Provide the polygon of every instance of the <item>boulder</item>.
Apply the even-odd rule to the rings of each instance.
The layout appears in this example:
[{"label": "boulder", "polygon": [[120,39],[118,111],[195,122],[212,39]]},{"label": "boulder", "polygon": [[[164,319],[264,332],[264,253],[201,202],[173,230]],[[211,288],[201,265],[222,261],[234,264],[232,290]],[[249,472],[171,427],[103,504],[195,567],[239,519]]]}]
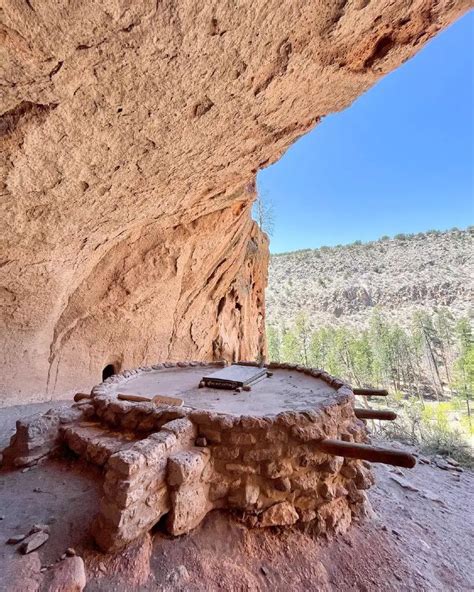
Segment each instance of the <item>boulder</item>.
[{"label": "boulder", "polygon": [[83,559],[77,556],[68,557],[55,566],[46,576],[47,588],[47,592],[82,592],[86,585],[86,574]]},{"label": "boulder", "polygon": [[263,527],[274,526],[288,526],[294,524],[298,521],[299,517],[298,513],[292,504],[286,501],[279,503],[272,506],[261,514],[259,526]]}]

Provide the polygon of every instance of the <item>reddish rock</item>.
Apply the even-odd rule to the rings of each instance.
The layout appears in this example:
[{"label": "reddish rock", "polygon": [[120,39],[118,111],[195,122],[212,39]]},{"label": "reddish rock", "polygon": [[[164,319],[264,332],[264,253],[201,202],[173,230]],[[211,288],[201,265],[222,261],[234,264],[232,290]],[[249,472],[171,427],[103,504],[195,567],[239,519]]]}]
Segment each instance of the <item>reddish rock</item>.
[{"label": "reddish rock", "polygon": [[38,592],[42,581],[41,566],[41,562],[38,553],[34,552],[26,556],[20,556],[16,555],[2,559],[2,569],[0,585],[0,589],[6,592]]},{"label": "reddish rock", "polygon": [[48,592],[82,592],[86,585],[86,574],[83,559],[77,556],[68,557],[55,566],[47,575],[48,588]]},{"label": "reddish rock", "polygon": [[470,0],[427,2],[326,2],[320,0],[300,5],[259,0],[239,7],[136,1],[122,11],[111,1],[100,6],[86,3],[83,10],[73,10],[62,0],[40,14],[26,3],[10,2],[4,8],[2,126],[3,232],[1,280],[4,309],[2,389],[12,400],[82,391],[94,385],[105,366],[134,367],[169,359],[256,359],[265,352],[263,303],[269,244],[250,217],[257,169],[276,161],[292,143],[330,113],[344,109],[383,76],[411,57],[438,31],[450,24],[468,8]]},{"label": "reddish rock", "polygon": [[294,507],[291,503],[285,501],[285,502],[278,503],[272,506],[267,510],[262,513],[259,523],[259,526],[265,527],[272,526],[286,526],[291,525],[297,522],[300,517]]}]

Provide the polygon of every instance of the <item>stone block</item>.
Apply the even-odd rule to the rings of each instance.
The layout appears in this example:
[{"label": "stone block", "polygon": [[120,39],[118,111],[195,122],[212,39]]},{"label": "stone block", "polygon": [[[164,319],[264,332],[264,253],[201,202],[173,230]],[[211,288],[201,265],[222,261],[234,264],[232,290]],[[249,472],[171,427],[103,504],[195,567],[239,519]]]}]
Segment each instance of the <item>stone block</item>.
[{"label": "stone block", "polygon": [[288,440],[288,434],[286,431],[273,429],[274,430],[268,430],[265,434],[265,438],[268,442],[273,443],[286,443]]},{"label": "stone block", "polygon": [[201,476],[201,480],[206,483],[211,481],[212,480],[215,473],[216,472],[214,467],[213,462],[208,462],[205,466]]},{"label": "stone block", "polygon": [[222,433],[219,431],[203,425],[199,425],[199,434],[206,438],[209,443],[220,443],[222,440]]},{"label": "stone block", "polygon": [[[288,492],[279,490],[275,488],[269,486],[265,486],[262,491],[262,493],[259,498],[259,503],[259,507],[265,507],[266,508],[273,505],[277,502],[288,501]],[[260,505],[261,501],[261,506]]]},{"label": "stone block", "polygon": [[209,427],[212,429],[214,428],[210,427],[216,424],[218,416],[217,413],[211,411],[199,410],[193,410],[189,415],[190,420],[194,423],[198,425],[199,432],[202,432],[203,429]]},{"label": "stone block", "polygon": [[237,425],[240,421],[238,417],[234,416],[230,416],[225,414],[217,414],[215,422],[216,427],[222,430],[231,430],[237,427]]},{"label": "stone block", "polygon": [[259,486],[253,483],[246,483],[244,490],[244,504],[248,506],[249,505],[253,505],[257,503],[260,492]]},{"label": "stone block", "polygon": [[345,460],[341,457],[337,456],[328,455],[326,460],[321,464],[319,465],[318,469],[321,473],[334,474],[339,473]]},{"label": "stone block", "polygon": [[185,418],[179,418],[164,424],[161,429],[165,431],[168,431],[174,434],[183,446],[191,444],[195,440],[197,433],[197,429],[195,425],[189,419]]},{"label": "stone block", "polygon": [[220,446],[218,447],[213,447],[212,452],[214,458],[218,460],[236,460],[239,456],[240,451],[239,448],[233,447]]},{"label": "stone block", "polygon": [[256,443],[256,438],[253,434],[244,432],[230,432],[229,437],[229,442],[234,445],[238,446],[241,445],[252,445]]},{"label": "stone block", "polygon": [[257,473],[257,471],[256,467],[251,466],[247,464],[235,463],[229,463],[225,465],[225,467],[226,471],[244,474],[253,474]]},{"label": "stone block", "polygon": [[46,532],[40,530],[31,534],[22,541],[20,548],[21,553],[26,554],[30,553],[34,551],[44,544],[49,538],[49,534]]},{"label": "stone block", "polygon": [[112,501],[103,498],[100,503],[100,513],[111,529],[124,532],[128,529],[143,534],[157,522],[170,509],[169,494],[165,486],[156,491],[149,493],[145,499],[140,499],[126,508],[121,508]]},{"label": "stone block", "polygon": [[300,472],[292,475],[291,480],[292,489],[295,489],[305,491],[311,490],[317,492],[318,486],[321,482],[321,476],[318,472],[312,471],[307,472]]},{"label": "stone block", "polygon": [[145,456],[139,452],[130,449],[128,450],[119,452],[112,455],[108,461],[108,467],[109,467],[120,474],[127,477],[136,473],[145,467],[146,463]]},{"label": "stone block", "polygon": [[172,432],[161,431],[154,434],[152,434],[147,438],[134,443],[132,447],[129,449],[132,453],[141,455],[145,460],[145,464],[150,470],[154,470],[156,466],[161,466],[163,458],[166,458],[173,449],[177,447],[178,442],[176,437]]},{"label": "stone block", "polygon": [[374,477],[370,469],[365,468],[362,464],[355,464],[356,473],[357,473],[354,481],[357,489],[361,490],[365,490],[370,488],[374,483]]},{"label": "stone block", "polygon": [[365,500],[365,495],[362,490],[358,490],[354,482],[351,481],[346,484],[346,488],[348,491],[348,495],[347,497],[351,503],[356,505],[363,504]]},{"label": "stone block", "polygon": [[300,521],[306,523],[311,521],[315,519],[317,515],[317,511],[310,509],[300,509],[302,510],[298,510],[299,518]]},{"label": "stone block", "polygon": [[350,509],[345,498],[339,498],[319,507],[318,512],[319,518],[325,522],[326,526],[326,530],[330,530],[336,534],[342,533],[346,532],[350,525],[352,518]]},{"label": "stone block", "polygon": [[77,556],[72,557],[68,557],[59,563],[55,565],[53,569],[47,573],[45,579],[47,583],[47,588],[48,592],[82,592],[86,585],[86,574],[83,559]]},{"label": "stone block", "polygon": [[251,509],[258,501],[260,493],[260,489],[258,485],[250,482],[248,482],[241,486],[233,489],[228,499],[231,506],[241,509]]},{"label": "stone block", "polygon": [[50,415],[57,415],[59,419],[60,424],[64,425],[69,424],[80,421],[84,415],[84,409],[73,405],[64,405],[58,408],[52,409],[50,411],[46,412],[46,416]]},{"label": "stone block", "polygon": [[345,497],[348,495],[348,491],[346,488],[341,485],[337,485],[335,489],[335,496],[336,498],[341,497]]},{"label": "stone block", "polygon": [[170,451],[176,448],[178,443],[178,439],[176,435],[170,431],[160,430],[161,431],[152,434],[146,439],[141,442],[146,442],[153,446],[160,444],[164,446],[167,451]]},{"label": "stone block", "polygon": [[124,510],[118,506],[115,502],[105,497],[100,500],[99,509],[100,507],[100,514],[107,522],[110,526],[115,528],[119,526],[121,521]]},{"label": "stone block", "polygon": [[340,471],[341,475],[348,479],[354,480],[357,475],[357,472],[356,467],[352,464],[344,463]]},{"label": "stone block", "polygon": [[298,495],[294,497],[294,506],[299,510],[297,511],[304,510],[315,509],[321,504],[321,500],[315,495],[313,493],[309,494]]},{"label": "stone block", "polygon": [[293,465],[289,459],[284,459],[282,460],[270,461],[265,465],[264,470],[264,474],[270,478],[273,479],[290,476],[293,472]]},{"label": "stone block", "polygon": [[328,501],[333,500],[336,496],[335,492],[335,488],[332,484],[325,482],[321,482],[319,485],[318,490],[319,494],[323,499]]},{"label": "stone block", "polygon": [[323,429],[320,425],[314,424],[309,425],[305,426],[296,425],[291,428],[291,433],[294,438],[304,442],[317,441],[327,437]]},{"label": "stone block", "polygon": [[295,425],[299,424],[300,420],[299,413],[291,411],[287,411],[279,414],[276,418],[276,422],[278,426],[284,429],[288,429]]},{"label": "stone block", "polygon": [[276,504],[264,511],[261,515],[258,525],[262,527],[275,526],[288,526],[294,524],[298,521],[299,517],[298,513],[295,508],[291,503],[285,501]]},{"label": "stone block", "polygon": [[138,425],[141,421],[147,417],[147,415],[141,411],[140,407],[133,407],[129,412],[124,415],[119,415],[118,419],[123,429],[129,430],[133,430],[137,429]]},{"label": "stone block", "polygon": [[198,526],[212,506],[208,498],[208,487],[201,483],[192,483],[182,486],[175,491],[171,493],[171,501],[172,509],[169,515],[167,523],[167,530],[174,535],[180,535],[188,532]]},{"label": "stone block", "polygon": [[109,499],[114,501],[117,506],[121,508],[125,508],[138,501],[146,499],[150,492],[156,491],[165,485],[167,465],[167,459],[163,457],[161,465],[157,471],[159,465],[155,465],[152,471],[146,470],[135,474],[132,478],[124,480],[115,478],[115,474],[108,470],[104,483],[104,492]]},{"label": "stone block", "polygon": [[148,495],[145,500],[145,505],[147,506],[156,512],[161,516],[165,514],[170,508],[170,497],[168,489],[166,486],[163,486]]},{"label": "stone block", "polygon": [[195,449],[191,451],[182,451],[169,457],[168,462],[168,469],[167,480],[170,485],[174,487],[193,481],[200,481],[202,473],[204,469],[209,461],[210,455],[208,449]]},{"label": "stone block", "polygon": [[244,453],[243,459],[245,463],[258,462],[271,459],[276,458],[280,455],[280,451],[279,447],[275,446],[274,448],[258,449],[253,449],[248,451]]},{"label": "stone block", "polygon": [[251,430],[266,430],[270,427],[270,422],[263,417],[249,416],[241,416],[239,424],[240,428],[247,432]]}]

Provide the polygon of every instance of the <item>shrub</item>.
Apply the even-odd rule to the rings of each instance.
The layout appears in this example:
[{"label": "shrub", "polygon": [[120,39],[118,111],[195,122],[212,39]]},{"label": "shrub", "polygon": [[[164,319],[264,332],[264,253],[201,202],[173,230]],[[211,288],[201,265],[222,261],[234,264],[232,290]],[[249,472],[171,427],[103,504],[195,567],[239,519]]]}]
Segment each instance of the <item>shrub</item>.
[{"label": "shrub", "polygon": [[423,452],[431,454],[438,454],[451,457],[466,466],[474,467],[474,459],[473,452],[463,432],[455,427],[451,417],[454,405],[450,402],[427,404],[415,396],[403,397],[402,393],[396,393],[392,400],[392,406],[396,406],[398,416],[396,421],[384,424],[379,429],[381,434],[385,437],[396,439],[407,444],[419,446]]}]

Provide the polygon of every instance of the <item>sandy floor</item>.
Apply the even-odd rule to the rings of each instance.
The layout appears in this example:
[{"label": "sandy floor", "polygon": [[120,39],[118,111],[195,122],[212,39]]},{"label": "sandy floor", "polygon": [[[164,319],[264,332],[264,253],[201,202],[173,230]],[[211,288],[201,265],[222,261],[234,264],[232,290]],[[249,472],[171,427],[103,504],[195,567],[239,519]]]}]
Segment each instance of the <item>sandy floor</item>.
[{"label": "sandy floor", "polygon": [[264,379],[253,386],[250,392],[235,393],[234,391],[205,388],[198,389],[198,385],[202,377],[213,371],[208,368],[169,369],[149,372],[138,375],[122,385],[111,385],[110,392],[135,394],[144,396],[165,395],[183,398],[185,406],[206,409],[237,415],[258,415],[275,414],[288,409],[294,410],[314,408],[318,403],[322,404],[334,394],[335,390],[323,381],[300,373],[284,370],[276,370],[272,377]]},{"label": "sandy floor", "polygon": [[[155,533],[123,552],[115,555],[103,555],[94,549],[88,530],[100,497],[99,478],[95,470],[70,460],[50,462],[24,472],[0,472],[0,592],[22,592],[39,589],[40,574],[31,556],[19,556],[14,547],[2,542],[11,536],[28,530],[35,522],[47,522],[51,527],[50,539],[38,552],[38,565],[49,565],[58,559],[67,547],[73,546],[85,560],[88,577],[87,592],[180,591],[192,592],[237,591],[275,591],[370,592],[374,591],[459,592],[473,589],[472,552],[474,541],[472,514],[472,492],[474,488],[474,474],[469,471],[442,470],[431,464],[418,464],[414,470],[402,470],[380,465],[375,466],[377,484],[369,493],[375,513],[361,524],[354,524],[348,533],[329,542],[314,538],[298,530],[249,530],[228,514],[216,511],[210,514],[201,526],[189,535],[173,539],[163,534],[158,526]],[[28,407],[23,410],[28,415],[32,410]],[[3,426],[12,424],[3,420]]]}]

